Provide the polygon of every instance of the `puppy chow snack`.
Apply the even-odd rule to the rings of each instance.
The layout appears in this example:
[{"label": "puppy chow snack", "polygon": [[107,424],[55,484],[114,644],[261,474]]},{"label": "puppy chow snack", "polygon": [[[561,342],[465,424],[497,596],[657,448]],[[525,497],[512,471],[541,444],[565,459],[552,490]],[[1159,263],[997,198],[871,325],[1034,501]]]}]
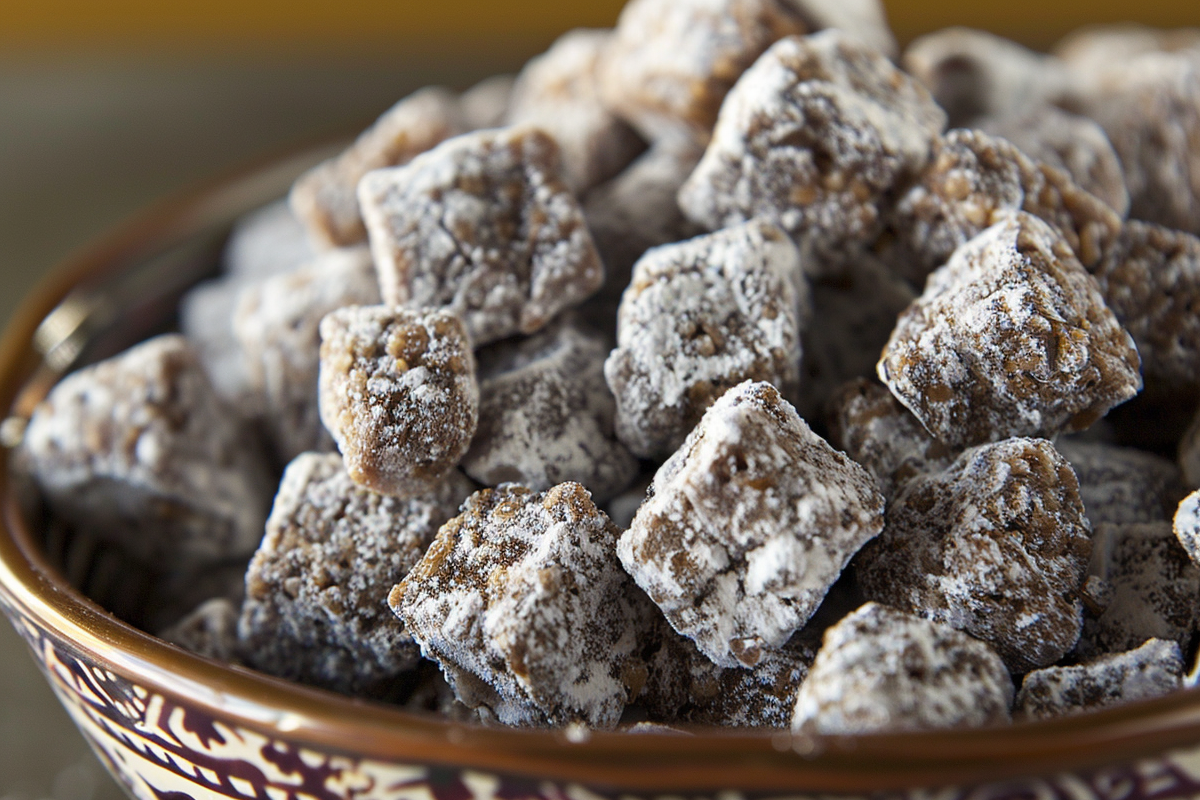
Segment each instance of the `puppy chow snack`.
[{"label": "puppy chow snack", "polygon": [[284,464],[305,451],[333,450],[333,441],[321,423],[318,411],[319,325],[325,314],[348,305],[375,305],[380,299],[376,274],[367,247],[328,250],[304,266],[246,287],[240,292],[232,321],[248,374],[248,382],[278,460]]},{"label": "puppy chow snack", "polygon": [[397,168],[371,172],[359,184],[359,195],[385,302],[393,305],[444,307],[462,316],[475,348],[517,333],[533,334],[560,312],[584,300],[603,284],[603,268],[577,202],[561,177],[559,147],[546,133],[530,126],[481,131],[457,137]]},{"label": "puppy chow snack", "polygon": [[811,313],[802,334],[802,357],[798,409],[806,419],[819,419],[824,411],[823,407],[838,387],[850,380],[875,375],[875,366],[900,314],[909,306],[916,296],[909,284],[870,254],[853,252],[840,259],[820,259],[810,253],[803,253],[801,260],[810,279]]},{"label": "puppy chow snack", "polygon": [[1159,29],[1129,23],[1106,25],[1086,25],[1066,35],[1054,45],[1052,52],[1071,69],[1075,81],[1086,81],[1090,79],[1101,79],[1111,71],[1123,69],[1132,60],[1145,54],[1158,52],[1167,53],[1194,51],[1200,52],[1200,28]]},{"label": "puppy chow snack", "polygon": [[1194,403],[1200,384],[1200,264],[1200,237],[1154,224],[1130,220],[1125,224],[1112,249],[1093,271],[1107,304],[1134,339],[1141,359],[1147,387],[1180,394]]},{"label": "puppy chow snack", "polygon": [[652,247],[691,238],[702,232],[685,219],[676,201],[677,191],[702,156],[702,149],[689,142],[656,144],[641,155],[615,178],[589,192],[583,205],[586,221],[605,268],[604,285],[580,310],[590,326],[615,337],[615,321],[622,294],[629,284],[633,267],[637,260]]},{"label": "puppy chow snack", "polygon": [[195,569],[232,557],[250,554],[258,544],[270,497],[270,478],[261,456],[235,416],[220,403],[194,351],[181,335],[162,335],[64,378],[36,409],[25,432],[24,447],[38,485],[59,516],[84,527],[100,539],[116,544],[136,558],[161,568]]},{"label": "puppy chow snack", "polygon": [[1174,641],[1152,638],[1133,650],[1105,655],[1077,665],[1049,667],[1026,674],[1016,697],[1014,715],[1019,719],[1047,719],[1110,707],[1118,704],[1162,696],[1182,688],[1183,660],[1179,645]]},{"label": "puppy chow snack", "polygon": [[1021,213],[1007,217],[955,251],[950,262],[930,275],[924,293],[902,314],[878,365],[879,377],[940,441],[956,447],[1023,435],[1048,435],[1085,429],[1116,405],[1135,395],[1140,388],[1139,359],[1132,340],[1103,301],[1096,284],[1055,231],[1033,215]]},{"label": "puppy chow snack", "polygon": [[508,115],[516,79],[513,75],[501,74],[485,78],[462,93],[459,98],[459,105],[465,127],[469,130],[502,127]]},{"label": "puppy chow snack", "polygon": [[389,590],[420,560],[440,525],[452,517],[473,489],[469,481],[456,471],[427,493],[407,501],[375,493],[352,482],[337,454],[304,453],[288,465],[266,525],[266,534],[246,574],[246,596],[237,630],[242,649],[251,665],[271,674],[351,694],[369,695],[383,690],[418,662],[418,647],[385,605]]},{"label": "puppy chow snack", "polygon": [[1200,491],[1193,491],[1178,504],[1176,511],[1172,518],[1174,534],[1193,563],[1200,565]]},{"label": "puppy chow snack", "polygon": [[1052,106],[1013,109],[1012,113],[981,119],[975,124],[990,136],[1007,140],[1034,161],[1060,170],[1068,174],[1076,186],[1104,202],[1121,217],[1128,212],[1129,200],[1120,161],[1102,128],[1092,119]]},{"label": "puppy chow snack", "polygon": [[1078,479],[1086,516],[1094,528],[1102,523],[1125,524],[1170,520],[1186,492],[1179,469],[1169,460],[1145,451],[1097,442],[1079,441],[1071,437],[1063,437],[1056,442],[1056,449],[1067,459]]},{"label": "puppy chow snack", "polygon": [[1129,217],[1200,235],[1200,171],[1194,167],[1200,155],[1200,51],[1180,53],[1151,52],[1131,59],[1117,60],[1086,84],[1079,105],[1081,111],[1096,120],[1105,130],[1121,162],[1130,198]]},{"label": "puppy chow snack", "polygon": [[1032,160],[1009,142],[974,129],[949,131],[936,145],[931,164],[902,196],[889,216],[887,236],[875,245],[893,268],[916,285],[924,281],[930,271],[944,265],[961,245],[1019,209],[1039,217],[1056,229],[1086,268],[1093,269],[1116,240],[1122,220],[1112,209],[1074,184],[1066,172]]},{"label": "puppy chow snack", "polygon": [[1069,83],[1067,70],[1057,59],[1037,53],[1017,43],[984,31],[958,27],[951,27],[925,35],[912,42],[905,51],[901,64],[906,71],[927,87],[937,102],[946,111],[951,127],[967,127],[988,116],[1010,117],[1028,109],[1053,103],[1067,94]]},{"label": "puppy chow snack", "polygon": [[805,37],[793,36],[774,44],[740,79],[724,103],[711,142],[697,168],[679,191],[679,204],[689,219],[712,230],[760,217],[775,221],[794,236],[810,239],[817,250],[835,250],[850,243],[871,241],[879,232],[883,197],[918,174],[927,162],[946,118],[923,87],[893,66],[885,56],[840,31],[829,31]]},{"label": "puppy chow snack", "polygon": [[1193,563],[1175,534],[1169,521],[1121,525],[1100,524],[1094,531],[1090,572],[1100,577],[1111,587],[1112,598],[1103,613],[1086,617],[1076,654],[1084,658],[1106,653],[1115,653],[1138,647],[1149,637],[1176,641],[1185,652],[1193,641],[1200,616],[1200,568]]},{"label": "puppy chow snack", "polygon": [[456,96],[443,89],[431,87],[422,89],[403,99],[387,111],[340,155],[315,167],[295,182],[289,198],[292,210],[305,226],[314,245],[320,248],[344,247],[364,243],[367,238],[356,194],[357,184],[368,171],[407,163],[415,156],[464,131],[466,127]]},{"label": "puppy chow snack", "polygon": [[349,476],[360,486],[406,499],[427,493],[444,480],[466,452],[477,426],[479,398],[475,361],[462,320],[451,312],[426,309],[410,310],[385,306],[349,306],[330,313],[320,323],[319,411],[322,420],[343,455]]},{"label": "puppy chow snack", "polygon": [[225,275],[233,278],[260,279],[286,272],[312,260],[316,254],[302,224],[286,200],[278,200],[243,216],[234,225],[222,255],[222,267]]},{"label": "puppy chow snack", "polygon": [[860,734],[885,731],[981,727],[1009,722],[1014,686],[1003,661],[989,645],[940,622],[934,622],[873,602],[863,606],[826,631],[823,643],[797,696],[791,726],[796,733],[832,735]]},{"label": "puppy chow snack", "polygon": [[1083,607],[1080,593],[1087,576],[1091,542],[1077,481],[1067,461],[1046,440],[1017,438],[964,450],[945,471],[913,477],[889,505],[883,533],[856,558],[858,581],[867,598],[959,629],[993,645],[1014,674],[1053,664],[1071,649],[1079,638]]},{"label": "puppy chow snack", "polygon": [[185,617],[159,633],[159,638],[202,656],[227,663],[239,663],[239,653],[237,627],[240,610],[229,598],[219,597],[204,602]]},{"label": "puppy chow snack", "polygon": [[487,486],[514,481],[539,492],[569,480],[587,486],[596,502],[603,503],[626,487],[638,473],[637,460],[617,439],[614,430],[615,403],[604,380],[603,363],[609,349],[601,336],[585,332],[565,318],[527,339],[501,342],[479,351],[480,423],[461,466],[468,475]]},{"label": "puppy chow snack", "polygon": [[883,501],[867,471],[819,438],[770,384],[747,381],[727,391],[707,412],[679,450],[658,470],[647,498],[617,547],[621,563],[658,606],[676,631],[692,639],[702,653],[720,667],[753,667],[779,649],[808,621],[849,560],[882,526]]},{"label": "puppy chow snack", "polygon": [[957,453],[932,437],[912,414],[883,386],[873,380],[857,379],[846,384],[833,394],[829,402],[829,425],[831,442],[864,467],[874,477],[884,498],[891,501],[912,478],[933,473],[938,473],[950,466]]},{"label": "puppy chow snack", "polygon": [[647,684],[639,700],[653,720],[662,723],[681,723],[739,728],[787,729],[790,724],[797,691],[807,675],[818,647],[815,642],[793,640],[783,648],[770,654],[752,668],[740,667],[720,668],[698,651],[691,641],[676,634],[665,625],[661,645],[647,657]]},{"label": "puppy chow snack", "polygon": [[691,139],[703,146],[708,140],[726,94],[748,67],[774,42],[788,35],[806,33],[810,30],[789,0],[632,0],[625,5],[600,68],[600,92],[605,104],[631,123],[648,141]]},{"label": "puppy chow snack", "polygon": [[598,83],[598,65],[613,36],[612,31],[577,29],[560,36],[547,52],[531,60],[517,77],[507,115],[508,124],[531,124],[542,128],[557,141],[562,151],[563,179],[579,195],[618,173],[645,148],[645,143],[625,122],[610,112],[601,102]]},{"label": "puppy chow snack", "polygon": [[600,730],[615,727],[627,702],[638,692],[646,670],[639,656],[639,622],[654,612],[613,556],[618,531],[579,484],[564,483],[540,493],[515,484],[479,491],[468,499],[461,514],[443,526],[425,556],[393,590],[388,602],[427,657],[437,661],[459,700],[473,708],[483,707],[504,725],[560,727],[576,721]]},{"label": "puppy chow snack", "polygon": [[772,223],[756,221],[652,250],[639,260],[618,312],[617,347],[606,360],[603,371],[617,403],[616,434],[634,454],[645,458],[664,457],[675,451],[711,404],[729,388],[749,379],[773,383],[788,395],[796,392],[800,357],[800,330],[808,305],[807,286],[801,277],[798,252],[786,234]]}]

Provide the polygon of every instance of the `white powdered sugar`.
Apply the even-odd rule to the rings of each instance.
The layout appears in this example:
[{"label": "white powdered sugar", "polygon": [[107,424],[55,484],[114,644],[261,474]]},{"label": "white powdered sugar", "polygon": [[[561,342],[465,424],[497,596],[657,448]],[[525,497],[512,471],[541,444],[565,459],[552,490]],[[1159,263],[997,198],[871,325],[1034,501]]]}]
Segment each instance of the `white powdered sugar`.
[{"label": "white powdered sugar", "polygon": [[829,629],[796,699],[792,728],[797,733],[844,735],[891,731],[978,727],[1009,722],[1014,687],[1003,662],[988,645],[949,627],[875,603],[868,603]]},{"label": "white powdered sugar", "polygon": [[384,496],[358,486],[349,477],[338,454],[304,453],[287,466],[261,545],[250,564],[246,577],[246,598],[240,615],[239,638],[247,659],[255,667],[275,675],[352,694],[377,695],[418,662],[418,647],[385,605],[388,592],[421,558],[441,524],[453,517],[472,490],[471,483],[456,471],[429,493],[407,500]]},{"label": "white powdered sugar", "polygon": [[422,495],[442,482],[465,453],[477,426],[479,397],[473,356],[462,319],[447,311],[405,309],[386,306],[349,306],[330,313],[320,323],[319,407],[321,418],[345,459],[347,471],[357,483],[378,492],[403,497]]},{"label": "white powdered sugar", "polygon": [[652,609],[617,563],[613,552],[619,530],[593,505],[586,490],[576,483],[564,483],[540,494],[512,483],[478,492],[467,501],[462,514],[443,526],[425,557],[393,591],[388,601],[428,658],[437,660],[459,700],[474,708],[482,707],[506,725],[563,726],[577,722],[599,729],[615,727],[627,702],[640,687],[633,679],[646,671],[638,656],[641,622]]},{"label": "white powdered sugar", "polygon": [[786,642],[811,616],[852,555],[882,528],[882,500],[867,472],[816,436],[769,384],[746,382],[726,392],[709,410],[678,452],[660,469],[628,532],[623,533],[617,550],[622,564],[660,607],[675,630],[693,639],[700,650],[718,666],[754,665]]},{"label": "white powdered sugar", "polygon": [[296,270],[247,286],[239,294],[232,324],[247,368],[249,387],[279,461],[285,463],[306,450],[332,450],[333,442],[321,423],[318,411],[319,325],[325,314],[348,305],[373,305],[380,301],[377,277],[367,248],[329,250]]},{"label": "white powdered sugar", "polygon": [[192,348],[181,335],[164,335],[143,343],[111,359],[79,370],[61,381],[33,413],[24,438],[24,448],[39,486],[64,518],[85,525],[99,537],[118,544],[136,558],[162,566],[188,569],[251,553],[260,539],[270,496],[270,478],[261,456],[235,416],[217,398]]},{"label": "white powdered sugar", "polygon": [[399,167],[370,173],[359,184],[359,196],[385,303],[414,307],[442,307],[461,315],[475,347],[518,333],[533,334],[563,310],[582,301],[603,284],[603,269],[578,203],[561,177],[559,146],[539,128],[520,126],[472,133],[455,138]]},{"label": "white powdered sugar", "polygon": [[806,237],[820,250],[834,250],[852,242],[870,242],[881,227],[879,204],[883,196],[916,175],[926,163],[946,118],[923,87],[896,69],[883,55],[837,30],[804,37],[793,36],[776,43],[742,76],[724,103],[711,142],[701,162],[680,191],[679,204],[690,219],[712,230],[761,216],[774,221],[794,235]]},{"label": "white powdered sugar", "polygon": [[798,252],[784,232],[768,222],[753,222],[647,252],[635,267],[633,278],[623,297],[618,318],[618,346],[605,362],[605,376],[617,403],[617,435],[635,454],[645,457],[664,456],[675,450],[707,409],[727,389],[748,379],[771,382],[787,393],[795,392],[798,380],[800,329],[808,306],[807,286],[801,277]]},{"label": "white powdered sugar", "polygon": [[608,348],[600,336],[586,332],[565,319],[525,340],[501,342],[479,352],[480,407],[478,428],[462,464],[468,475],[487,486],[514,481],[540,492],[566,480],[586,485],[597,503],[603,503],[625,488],[636,475],[639,467],[634,456],[617,440],[614,430],[615,403],[604,380],[603,363]]},{"label": "white powdered sugar", "polygon": [[1018,719],[1047,719],[1109,707],[1118,704],[1162,696],[1182,688],[1183,660],[1179,644],[1175,641],[1151,638],[1136,649],[1102,656],[1077,665],[1051,667],[1029,673],[1025,677],[1016,698],[1015,715]]},{"label": "white powdered sugar", "polygon": [[954,447],[1024,435],[1048,435],[1087,428],[1113,406],[1135,395],[1140,387],[1139,360],[1133,341],[1104,303],[1098,287],[1053,228],[1035,216],[1019,212],[1004,219],[956,250],[950,262],[930,275],[923,293],[901,316],[878,364],[878,376],[939,440]]},{"label": "white powdered sugar", "polygon": [[1079,637],[1083,611],[1081,595],[1088,569],[1091,541],[1076,478],[1065,460],[1047,440],[1017,438],[965,450],[945,471],[912,477],[888,507],[885,531],[856,559],[858,581],[866,597],[956,628],[992,644],[1015,674],[1052,664],[1073,648]]}]

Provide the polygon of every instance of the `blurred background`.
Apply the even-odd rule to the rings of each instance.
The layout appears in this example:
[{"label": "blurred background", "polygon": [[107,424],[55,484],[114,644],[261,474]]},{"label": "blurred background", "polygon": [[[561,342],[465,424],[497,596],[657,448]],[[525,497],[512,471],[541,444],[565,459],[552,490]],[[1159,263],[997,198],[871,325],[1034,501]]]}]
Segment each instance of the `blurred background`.
[{"label": "blurred background", "polygon": [[[356,130],[417,86],[435,82],[462,88],[491,73],[515,70],[564,31],[575,26],[611,26],[622,0],[440,0],[435,3],[381,0],[0,0],[0,323],[5,323],[36,279],[76,249],[145,205],[218,172],[308,142]],[[0,622],[0,800],[115,800],[121,796],[53,699],[16,634]],[[888,15],[901,42],[951,23],[983,28],[1044,48],[1078,24],[1135,21],[1158,26],[1200,25],[1200,4],[1193,0],[1055,2],[1011,0],[1001,3],[957,3],[944,0],[887,0]]]}]

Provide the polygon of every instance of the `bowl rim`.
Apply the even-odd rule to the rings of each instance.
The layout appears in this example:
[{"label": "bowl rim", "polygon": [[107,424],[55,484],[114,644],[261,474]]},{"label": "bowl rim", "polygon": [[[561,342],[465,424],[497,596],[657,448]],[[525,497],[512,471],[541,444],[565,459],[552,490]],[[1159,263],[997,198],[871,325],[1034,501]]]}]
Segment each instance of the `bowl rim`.
[{"label": "bowl rim", "polygon": [[[632,735],[619,732],[588,732],[582,737],[561,731],[500,729],[466,725],[308,687],[192,654],[117,619],[76,590],[43,554],[22,514],[6,451],[0,471],[0,592],[19,612],[93,661],[145,688],[257,732],[334,753],[398,763],[419,763],[492,772],[520,779],[547,780],[641,792],[709,792],[731,789],[759,792],[878,792],[905,788],[965,785],[1086,770],[1136,761],[1200,742],[1200,691],[1194,689],[1073,717],[984,729],[821,737],[686,727],[691,736]],[[155,204],[62,262],[27,295],[0,339],[0,409],[25,419],[51,386],[33,346],[34,333],[43,319],[82,281],[105,278],[167,246],[274,199],[264,191],[314,159],[311,144],[246,165]]]}]

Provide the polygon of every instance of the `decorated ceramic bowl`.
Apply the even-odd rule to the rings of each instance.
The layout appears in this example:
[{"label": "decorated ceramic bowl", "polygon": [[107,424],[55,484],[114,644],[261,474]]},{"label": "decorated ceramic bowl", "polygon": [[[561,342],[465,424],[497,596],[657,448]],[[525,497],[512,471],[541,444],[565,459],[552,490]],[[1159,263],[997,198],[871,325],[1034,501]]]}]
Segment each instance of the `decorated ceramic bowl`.
[{"label": "decorated ceramic bowl", "polygon": [[180,292],[216,269],[222,243],[236,217],[283,194],[293,177],[327,153],[313,151],[240,173],[157,208],[62,267],[28,298],[0,343],[0,439],[6,452],[0,478],[4,528],[0,532],[0,607],[24,637],[56,694],[108,769],[137,799],[160,800],[191,798],[444,800],[642,798],[978,797],[983,798],[1179,798],[1200,796],[1200,690],[1071,718],[983,730],[824,738],[700,729],[677,735],[487,729],[421,715],[305,687],[193,655],[121,621],[136,617],[141,585],[128,565],[80,537],[67,538],[46,521],[14,461],[30,411],[64,373],[169,327]]}]

